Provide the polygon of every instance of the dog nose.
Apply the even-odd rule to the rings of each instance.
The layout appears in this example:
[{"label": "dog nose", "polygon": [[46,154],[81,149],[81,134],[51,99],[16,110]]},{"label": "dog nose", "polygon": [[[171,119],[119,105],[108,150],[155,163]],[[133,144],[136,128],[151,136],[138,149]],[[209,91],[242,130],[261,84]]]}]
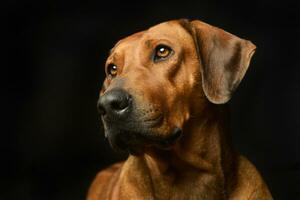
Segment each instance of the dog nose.
[{"label": "dog nose", "polygon": [[101,115],[106,115],[116,117],[121,117],[126,115],[130,112],[131,104],[132,100],[130,95],[125,91],[121,89],[115,89],[110,91],[109,91],[99,98],[99,100],[97,104],[98,110]]}]

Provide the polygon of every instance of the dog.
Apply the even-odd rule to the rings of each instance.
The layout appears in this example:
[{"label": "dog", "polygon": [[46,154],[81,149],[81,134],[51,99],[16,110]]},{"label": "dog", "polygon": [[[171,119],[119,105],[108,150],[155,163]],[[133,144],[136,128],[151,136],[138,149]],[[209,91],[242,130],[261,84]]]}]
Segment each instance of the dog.
[{"label": "dog", "polygon": [[92,200],[114,199],[127,200],[139,199],[144,200],[190,199],[205,200],[271,200],[272,198],[267,186],[253,164],[233,148],[230,137],[228,108],[227,103],[243,78],[256,48],[252,42],[240,38],[221,29],[198,20],[179,19],[161,23],[144,31],[136,33],[119,41],[111,50],[105,66],[106,75],[97,105],[104,125],[105,135],[113,149],[129,152],[129,157],[125,162],[116,164],[102,171],[97,175],[88,192],[87,199]]}]

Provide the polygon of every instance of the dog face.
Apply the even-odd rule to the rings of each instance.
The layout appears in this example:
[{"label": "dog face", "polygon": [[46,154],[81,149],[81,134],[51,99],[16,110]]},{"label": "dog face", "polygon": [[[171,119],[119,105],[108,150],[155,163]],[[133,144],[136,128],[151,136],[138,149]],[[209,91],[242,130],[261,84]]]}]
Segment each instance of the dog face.
[{"label": "dog face", "polygon": [[112,147],[116,149],[126,150],[134,154],[142,153],[147,147],[170,148],[175,141],[181,136],[184,124],[189,120],[190,116],[197,116],[202,113],[205,106],[211,102],[216,104],[228,101],[230,95],[244,75],[255,46],[222,30],[198,21],[179,20],[162,23],[142,32],[137,33],[119,41],[111,51],[105,66],[106,78],[103,85],[98,103],[98,107],[102,117],[106,135]]}]

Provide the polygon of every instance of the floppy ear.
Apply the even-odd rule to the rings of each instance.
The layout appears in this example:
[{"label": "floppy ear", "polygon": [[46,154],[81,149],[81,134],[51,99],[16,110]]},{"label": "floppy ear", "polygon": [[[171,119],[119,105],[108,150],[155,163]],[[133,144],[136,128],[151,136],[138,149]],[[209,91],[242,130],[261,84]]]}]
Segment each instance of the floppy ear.
[{"label": "floppy ear", "polygon": [[256,46],[249,41],[242,39],[223,30],[197,20],[190,22],[192,26],[194,38],[201,65],[202,83],[203,90],[209,101],[216,104],[221,104],[225,103],[230,99],[233,92],[237,87],[244,76],[249,65],[251,58],[255,51]]}]

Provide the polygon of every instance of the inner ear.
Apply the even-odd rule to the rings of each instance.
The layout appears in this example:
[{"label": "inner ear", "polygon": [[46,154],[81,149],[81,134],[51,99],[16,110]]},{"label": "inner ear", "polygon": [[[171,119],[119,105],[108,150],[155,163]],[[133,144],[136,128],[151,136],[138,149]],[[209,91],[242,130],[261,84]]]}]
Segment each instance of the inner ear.
[{"label": "inner ear", "polygon": [[249,65],[252,56],[256,48],[250,41],[242,39],[221,29],[212,26],[198,20],[190,22],[192,32],[195,42],[197,53],[198,53],[200,69],[201,69],[202,83],[203,91],[210,102],[217,104],[222,104],[228,101],[244,76]]}]

